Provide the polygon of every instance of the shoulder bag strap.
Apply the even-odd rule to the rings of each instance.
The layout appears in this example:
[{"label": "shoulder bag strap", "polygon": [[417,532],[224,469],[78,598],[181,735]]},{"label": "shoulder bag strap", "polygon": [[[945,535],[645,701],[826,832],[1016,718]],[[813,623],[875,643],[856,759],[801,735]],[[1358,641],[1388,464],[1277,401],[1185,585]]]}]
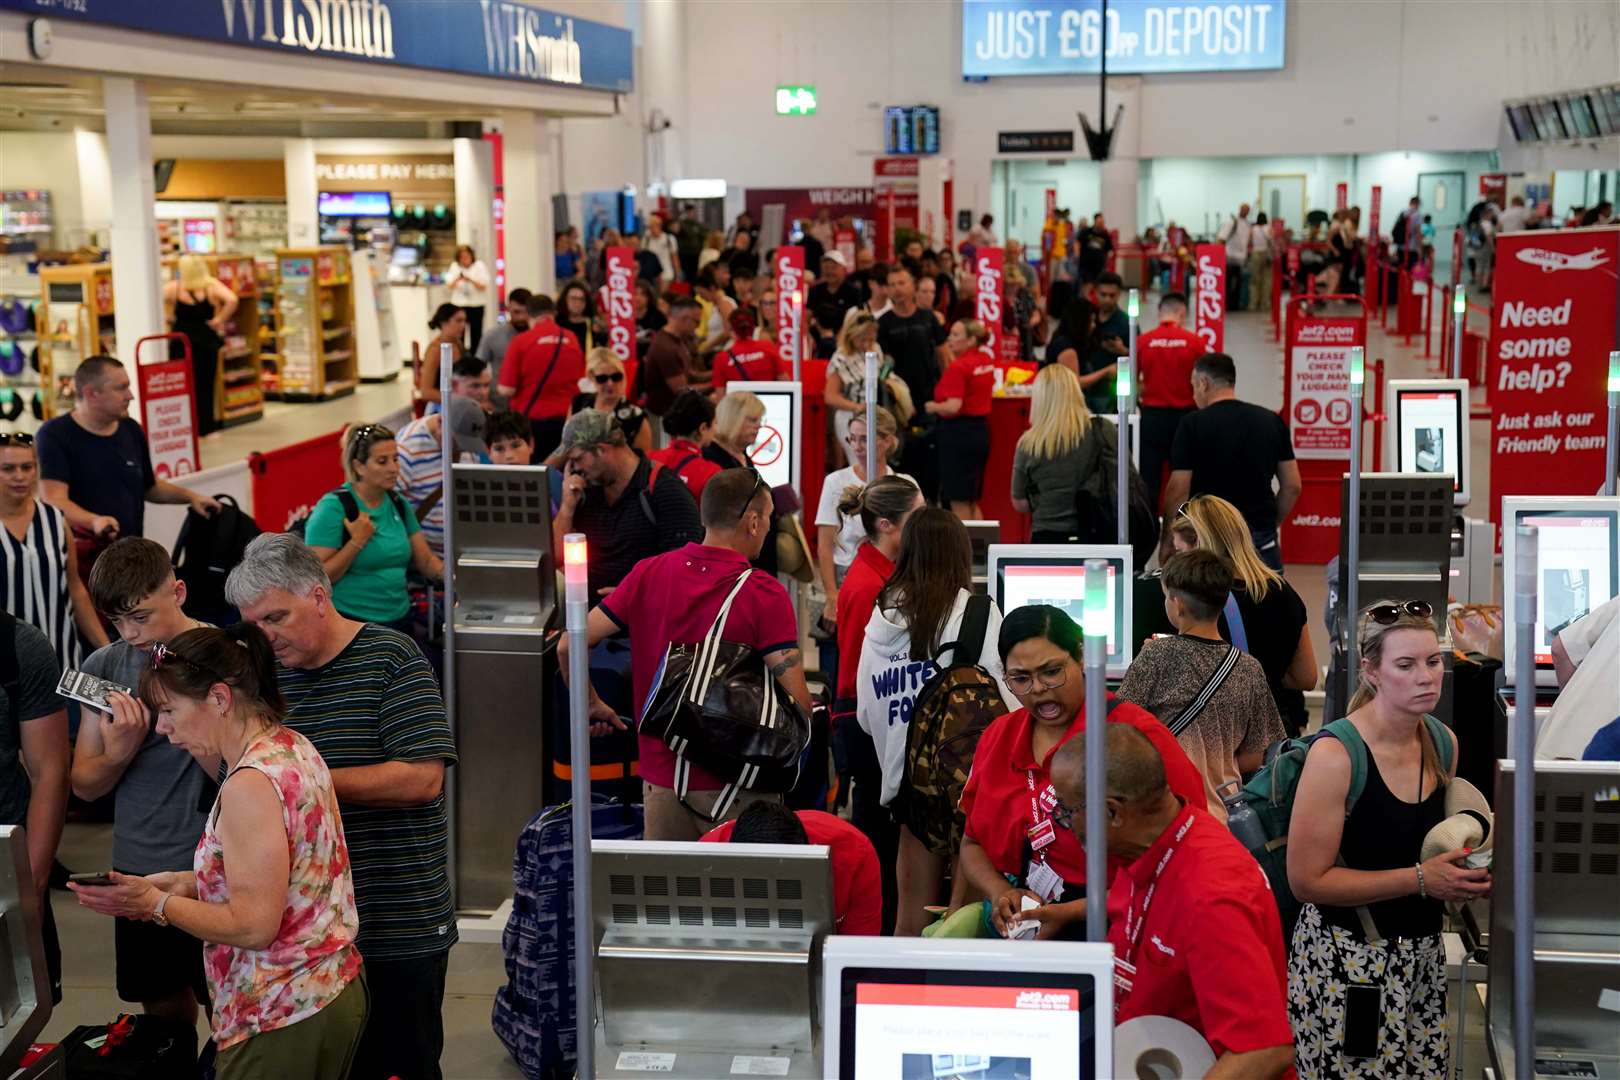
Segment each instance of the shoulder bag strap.
[{"label": "shoulder bag strap", "polygon": [[1177,718],[1168,725],[1172,734],[1179,736],[1202,712],[1236,666],[1241,651],[1234,646],[1229,646],[1221,662],[1212,674],[1199,694]]},{"label": "shoulder bag strap", "polygon": [[1231,642],[1240,652],[1250,653],[1245,625],[1234,593],[1229,593],[1223,611],[1227,619]]},{"label": "shoulder bag strap", "polygon": [[[1359,732],[1347,718],[1342,718],[1324,726],[1321,733],[1336,737],[1345,748],[1350,759],[1352,772],[1350,786],[1347,793],[1345,814],[1347,819],[1366,783],[1368,749]],[[1367,905],[1358,905],[1355,910],[1367,943],[1381,947],[1387,942],[1379,932]],[[1345,866],[1341,853],[1336,859],[1336,865]]]},{"label": "shoulder bag strap", "polygon": [[751,567],[742,572],[724,601],[709,631],[700,644],[698,655],[690,674],[685,695],[688,700],[697,703],[701,702],[719,652],[719,646],[723,639],[725,625],[733,602],[753,571]]},{"label": "shoulder bag strap", "polygon": [[971,594],[965,606],[964,617],[959,629],[958,640],[952,654],[953,663],[968,663],[977,664],[982,652],[988,628],[991,600],[987,594]]},{"label": "shoulder bag strap", "polygon": [[1452,769],[1453,746],[1448,729],[1444,723],[1431,715],[1425,714],[1424,719],[1428,735],[1434,745],[1443,771],[1449,776]]},{"label": "shoulder bag strap", "polygon": [[414,511],[419,523],[425,520],[439,502],[443,494],[444,487],[442,483],[427,495],[421,503],[416,506]]},{"label": "shoulder bag strap", "polygon": [[552,355],[545,370],[537,384],[521,414],[527,417],[545,386],[554,370],[562,348],[566,340],[564,336],[566,332],[559,327],[558,334],[558,339]]}]

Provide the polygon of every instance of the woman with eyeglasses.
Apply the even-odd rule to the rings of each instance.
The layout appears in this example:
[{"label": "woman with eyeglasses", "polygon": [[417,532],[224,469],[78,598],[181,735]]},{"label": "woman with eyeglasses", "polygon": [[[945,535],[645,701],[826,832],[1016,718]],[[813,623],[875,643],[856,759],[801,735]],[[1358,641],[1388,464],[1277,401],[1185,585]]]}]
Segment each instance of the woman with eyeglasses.
[{"label": "woman with eyeglasses", "polygon": [[38,496],[38,467],[33,436],[26,433],[0,433],[0,519],[5,527],[0,554],[0,566],[7,611],[20,621],[33,625],[47,636],[62,667],[77,669],[82,659],[81,638],[94,649],[107,644],[109,639],[95,611],[85,583],[78,573],[76,548],[64,514]]},{"label": "woman with eyeglasses", "polygon": [[1203,547],[1225,558],[1234,568],[1234,584],[1230,601],[1219,622],[1223,637],[1255,657],[1264,669],[1284,725],[1293,736],[1299,734],[1306,720],[1303,692],[1316,688],[1318,675],[1305,604],[1293,587],[1278,573],[1261,561],[1244,518],[1233,504],[1217,496],[1203,495],[1192,498],[1171,515],[1172,542],[1177,552]]},{"label": "woman with eyeglasses", "polygon": [[[846,443],[850,464],[829,474],[824,480],[815,520],[817,532],[817,560],[826,597],[826,612],[822,619],[831,624],[838,605],[839,590],[865,537],[859,517],[841,513],[839,504],[848,489],[870,483],[866,473],[867,437],[866,417],[863,413],[855,416],[850,424]],[[878,437],[876,453],[878,475],[875,479],[894,474],[916,485],[911,477],[895,472],[890,466],[899,445],[897,425],[890,411],[879,406],[875,414]]]},{"label": "woman with eyeglasses", "polygon": [[587,360],[587,376],[595,385],[595,393],[581,393],[574,398],[571,412],[575,413],[590,408],[612,415],[624,432],[627,444],[643,455],[652,449],[652,437],[645,411],[626,398],[627,380],[624,365],[610,348],[599,347],[590,351]]},{"label": "woman with eyeglasses", "polygon": [[111,886],[71,885],[82,906],[102,914],[172,926],[204,941],[219,1080],[267,1080],[284,1077],[343,1080],[350,1070],[369,1009],[369,994],[356,940],[359,926],[350,861],[332,776],[310,741],[284,724],[285,708],[269,643],[255,625],[242,623],[227,629],[195,628],[158,647],[140,681],[139,698],[115,691],[108,701],[118,721],[146,728],[148,706],[156,713],[155,731],[203,762],[222,762],[228,768],[194,854],[194,870],[137,876],[113,872]]},{"label": "woman with eyeglasses", "polygon": [[412,567],[431,580],[443,580],[443,560],[431,550],[410,504],[395,491],[399,470],[394,432],[380,424],[352,426],[344,435],[343,460],[348,479],[340,488],[321,497],[304,526],[306,542],[321,560],[332,582],[332,602],[340,613],[353,620],[378,623],[409,634],[410,600],[406,571]]},{"label": "woman with eyeglasses", "polygon": [[[1001,623],[998,650],[1006,685],[1019,707],[994,721],[981,736],[960,805],[966,821],[958,865],[969,889],[989,902],[989,918],[995,933],[1006,935],[1008,923],[1019,918],[1039,922],[1038,938],[1084,937],[1086,854],[1071,825],[1079,810],[1059,803],[1050,780],[1050,765],[1059,746],[1084,734],[1086,685],[1080,628],[1060,608],[1042,604],[1014,608]],[[1167,727],[1151,714],[1110,694],[1107,722],[1132,724],[1160,751],[1170,789],[1191,806],[1204,805],[1203,778]],[[1031,898],[1039,906],[1022,911],[1023,898]]]},{"label": "woman with eyeglasses", "polygon": [[[870,351],[879,351],[880,380],[885,369],[892,366],[892,362],[882,356],[878,340],[878,321],[864,311],[847,320],[838,336],[838,347],[828,365],[824,393],[824,402],[833,415],[835,433],[840,446],[847,448],[850,426],[856,416],[865,414],[865,354]],[[884,388],[880,386],[880,405]]]},{"label": "woman with eyeglasses", "polygon": [[[898,561],[867,622],[855,684],[857,723],[872,739],[882,775],[881,805],[893,806],[903,787],[909,722],[920,688],[938,667],[955,661],[954,644],[960,637],[972,589],[972,548],[965,525],[947,510],[927,507],[911,512],[902,531]],[[897,868],[896,936],[917,936],[929,920],[924,907],[941,902],[948,861],[928,849],[919,837],[931,831],[902,809]],[[981,655],[971,658],[989,672],[998,670],[994,643],[1001,620],[992,601]],[[1009,710],[1017,704],[1002,687],[1002,702]]]},{"label": "woman with eyeglasses", "polygon": [[[1439,1080],[1449,1074],[1446,960],[1441,939],[1444,902],[1466,903],[1489,895],[1492,877],[1487,866],[1471,866],[1465,847],[1422,858],[1425,836],[1446,817],[1446,789],[1456,773],[1457,741],[1450,729],[1429,715],[1441,697],[1446,649],[1438,639],[1433,608],[1424,601],[1379,601],[1357,615],[1359,682],[1344,721],[1328,725],[1312,744],[1297,785],[1287,841],[1288,883],[1303,906],[1293,933],[1289,971],[1290,1013],[1296,1035],[1296,1064],[1301,1080],[1350,1076]],[[1363,763],[1364,785],[1353,805],[1349,801],[1354,759]]]},{"label": "woman with eyeglasses", "polygon": [[[763,401],[750,392],[733,392],[722,398],[716,405],[712,439],[703,449],[703,457],[723,470],[754,467],[749,451],[758,438],[766,410]],[[752,563],[757,568],[775,575],[778,563],[776,545],[773,541],[765,544],[760,554]],[[770,521],[773,537],[779,524],[779,516],[773,508]]]}]

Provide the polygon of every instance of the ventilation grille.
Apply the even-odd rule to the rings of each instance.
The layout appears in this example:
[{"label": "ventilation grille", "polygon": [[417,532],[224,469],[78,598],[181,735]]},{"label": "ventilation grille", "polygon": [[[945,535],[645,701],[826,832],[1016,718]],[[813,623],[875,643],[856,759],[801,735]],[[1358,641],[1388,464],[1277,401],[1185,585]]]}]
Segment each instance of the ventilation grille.
[{"label": "ventilation grille", "polygon": [[1396,537],[1443,536],[1449,541],[1452,523],[1453,503],[1452,493],[1442,487],[1397,485],[1393,486],[1376,485],[1361,487],[1361,526],[1369,537]]},{"label": "ventilation grille", "polygon": [[[1533,858],[1535,874],[1548,873],[1556,879],[1574,875],[1586,875],[1614,878],[1620,875],[1620,802],[1594,800],[1589,793],[1554,792],[1550,795],[1540,790],[1535,795],[1534,835],[1536,848]],[[1549,887],[1568,887],[1549,882]]]},{"label": "ventilation grille", "polygon": [[[802,883],[795,879],[708,877],[613,873],[607,879],[612,923],[616,926],[703,928],[804,930],[806,924]],[[739,880],[741,899],[745,901],[739,912]]]},{"label": "ventilation grille", "polygon": [[471,477],[457,483],[456,518],[459,523],[539,527],[544,521],[544,500],[550,496],[533,475],[500,477]]}]

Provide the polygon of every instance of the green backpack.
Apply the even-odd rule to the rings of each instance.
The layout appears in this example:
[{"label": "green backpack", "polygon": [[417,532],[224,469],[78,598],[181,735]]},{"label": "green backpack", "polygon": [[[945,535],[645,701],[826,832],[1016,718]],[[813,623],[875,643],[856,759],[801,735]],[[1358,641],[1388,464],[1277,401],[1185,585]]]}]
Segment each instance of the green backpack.
[{"label": "green backpack", "polygon": [[[1285,945],[1290,941],[1302,905],[1292,892],[1287,873],[1287,848],[1290,819],[1297,787],[1310,748],[1317,739],[1327,736],[1335,737],[1344,745],[1351,763],[1351,778],[1345,805],[1346,819],[1366,786],[1368,749],[1354,725],[1345,717],[1323,726],[1316,734],[1280,741],[1264,766],[1242,787],[1241,800],[1254,812],[1265,838],[1263,844],[1249,847],[1269,881],[1281,916]],[[1444,772],[1451,771],[1453,746],[1445,724],[1428,714],[1423,718]],[[1366,908],[1357,908],[1370,938],[1378,938]]]}]

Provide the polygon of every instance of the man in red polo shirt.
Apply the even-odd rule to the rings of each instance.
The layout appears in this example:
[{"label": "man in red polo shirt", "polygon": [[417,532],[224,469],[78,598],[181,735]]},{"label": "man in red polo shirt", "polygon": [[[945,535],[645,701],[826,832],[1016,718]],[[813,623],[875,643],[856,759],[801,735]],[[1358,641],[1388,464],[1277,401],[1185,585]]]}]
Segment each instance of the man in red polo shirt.
[{"label": "man in red polo shirt", "polygon": [[[731,469],[718,474],[704,485],[700,514],[705,530],[704,540],[640,561],[591,614],[586,629],[590,645],[622,632],[630,637],[632,687],[638,722],[670,644],[696,644],[708,634],[727,596],[770,536],[771,490],[753,469]],[[732,603],[724,629],[725,641],[748,645],[761,654],[769,671],[809,715],[811,708],[794,613],[787,592],[773,576],[752,572]],[[689,770],[687,806],[676,796],[675,755],[663,742],[642,734],[639,739],[640,771],[644,781],[645,836],[650,840],[697,841],[712,823],[698,812],[712,812],[725,781],[693,765]],[[590,689],[593,735],[624,728],[615,711]],[[780,796],[743,791],[725,816],[734,817],[750,802]],[[559,649],[563,671],[567,670],[566,638]]]},{"label": "man in red polo shirt", "polygon": [[736,821],[723,823],[701,838],[707,842],[825,845],[829,847],[836,933],[846,935],[881,935],[882,892],[877,855],[872,843],[854,826],[832,814],[814,810],[794,811],[779,803],[755,802],[742,812]]},{"label": "man in red polo shirt", "polygon": [[533,463],[543,463],[557,448],[580,379],[584,373],[584,356],[576,337],[556,323],[554,302],[547,296],[536,294],[527,303],[532,327],[512,340],[500,368],[499,394],[508,400],[511,408],[529,419],[534,443]]},{"label": "man in red polo shirt", "polygon": [[1167,469],[1176,432],[1182,418],[1196,410],[1191,387],[1192,368],[1197,359],[1207,351],[1201,338],[1184,327],[1187,310],[1187,298],[1179,292],[1166,292],[1159,301],[1159,326],[1139,336],[1137,343],[1141,415],[1139,472],[1148,486],[1157,510],[1167,475]]},{"label": "man in red polo shirt", "polygon": [[[1217,1060],[1208,1080],[1267,1080],[1293,1076],[1293,1035],[1287,1011],[1287,960],[1275,901],[1260,866],[1224,826],[1197,805],[1175,794],[1166,780],[1165,762],[1151,741],[1133,726],[1110,724],[1106,733],[1106,839],[1109,855],[1129,862],[1114,878],[1108,897],[1108,937],[1115,950],[1115,1024],[1141,1016],[1167,1016],[1188,1024],[1207,1040]],[[1085,843],[1085,740],[1075,738],[1058,750],[1051,768],[1052,784],[1078,838]]]}]

